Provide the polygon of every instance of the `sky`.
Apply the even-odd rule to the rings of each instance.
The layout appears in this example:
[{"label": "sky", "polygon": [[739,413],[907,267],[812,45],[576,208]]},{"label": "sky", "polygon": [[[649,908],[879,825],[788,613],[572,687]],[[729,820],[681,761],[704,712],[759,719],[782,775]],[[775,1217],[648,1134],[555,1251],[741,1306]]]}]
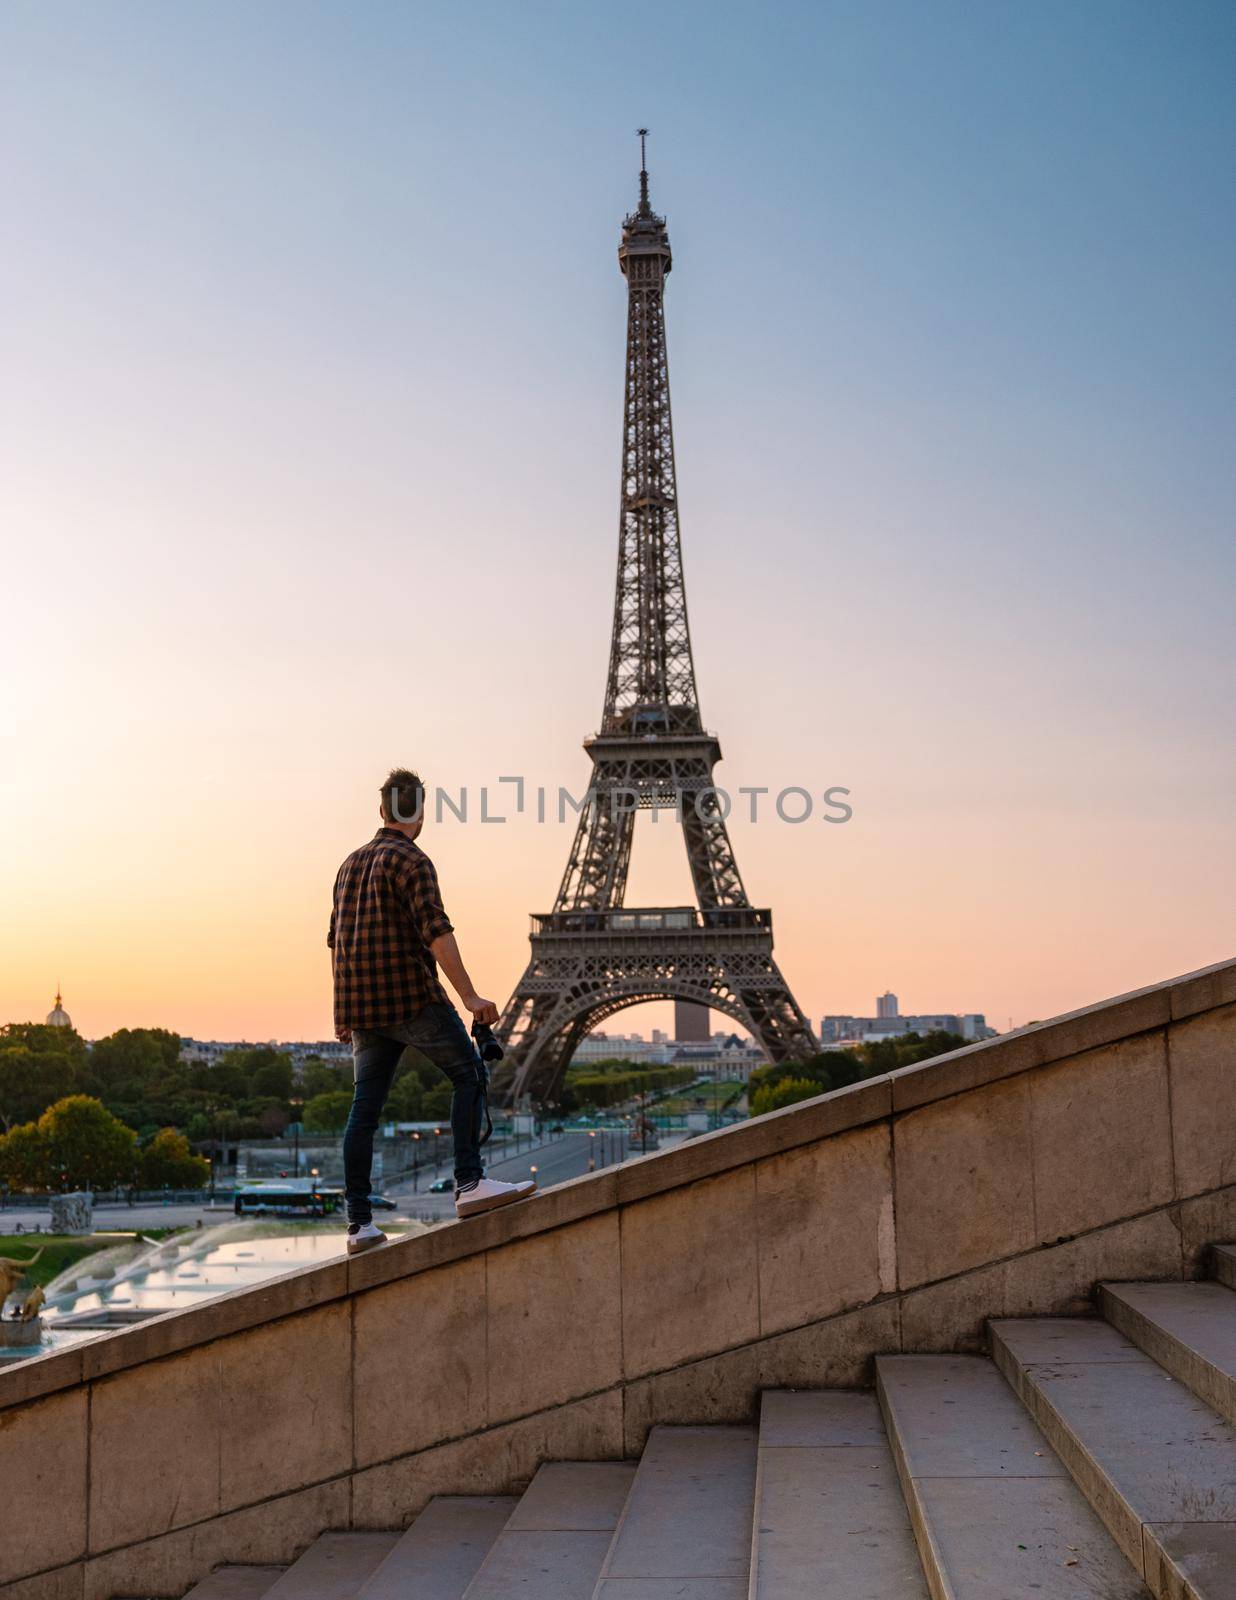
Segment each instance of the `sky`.
[{"label": "sky", "polygon": [[[720,784],[850,790],[848,824],[735,815],[730,833],[752,901],[773,908],[777,959],[807,1014],[867,1013],[890,986],[906,1011],[979,1010],[1003,1030],[1234,955],[1236,317],[1236,8],[1142,0],[571,5],[4,0],[0,12],[3,357],[0,361],[0,1021],[43,1016],[58,982],[83,1034],[147,1024],[211,1038],[322,1038],[331,1031],[326,926],[335,867],[376,826],[376,787],[394,762],[474,797],[472,819],[425,832],[477,988],[502,1004],[525,964],[529,915],[553,904],[571,823],[477,823],[477,794],[505,774],[579,793],[601,710],[614,579],[625,303],[615,246],[637,194],[637,126],[648,125],[652,196],[675,249],[666,302],[685,572],[704,721],[721,736]],[[628,903],[685,904],[690,880],[673,826],[639,819]],[[665,1023],[663,1007],[620,1015],[610,1029]]]}]

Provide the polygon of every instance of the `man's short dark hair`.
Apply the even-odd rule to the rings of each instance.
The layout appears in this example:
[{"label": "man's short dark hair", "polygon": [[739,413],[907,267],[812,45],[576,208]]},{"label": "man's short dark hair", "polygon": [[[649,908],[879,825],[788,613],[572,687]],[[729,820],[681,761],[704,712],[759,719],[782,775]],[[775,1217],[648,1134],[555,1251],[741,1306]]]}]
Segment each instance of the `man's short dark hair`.
[{"label": "man's short dark hair", "polygon": [[421,816],[424,803],[424,786],[418,774],[408,769],[398,768],[391,771],[381,787],[380,792],[383,818],[388,822],[411,823]]}]

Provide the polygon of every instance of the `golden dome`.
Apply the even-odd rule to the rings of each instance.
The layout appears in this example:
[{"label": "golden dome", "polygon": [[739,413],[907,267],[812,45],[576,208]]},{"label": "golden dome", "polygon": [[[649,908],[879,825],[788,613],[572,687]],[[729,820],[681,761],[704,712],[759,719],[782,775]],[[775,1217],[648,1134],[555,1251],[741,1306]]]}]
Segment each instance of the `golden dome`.
[{"label": "golden dome", "polygon": [[46,1024],[55,1027],[72,1027],[72,1022],[68,1013],[63,1009],[61,993],[58,986],[52,1011],[46,1017]]}]

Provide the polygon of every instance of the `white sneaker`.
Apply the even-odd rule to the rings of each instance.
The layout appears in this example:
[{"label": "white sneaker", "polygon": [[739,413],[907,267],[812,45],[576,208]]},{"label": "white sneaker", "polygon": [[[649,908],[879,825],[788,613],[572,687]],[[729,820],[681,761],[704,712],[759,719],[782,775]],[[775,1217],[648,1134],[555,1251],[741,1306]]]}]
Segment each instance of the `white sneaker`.
[{"label": "white sneaker", "polygon": [[386,1242],[388,1237],[372,1221],[364,1224],[352,1224],[348,1226],[346,1247],[348,1255],[360,1253]]},{"label": "white sneaker", "polygon": [[536,1181],[525,1181],[513,1184],[482,1177],[474,1184],[456,1194],[456,1211],[458,1217],[463,1218],[492,1210],[522,1199],[534,1193],[536,1189]]}]

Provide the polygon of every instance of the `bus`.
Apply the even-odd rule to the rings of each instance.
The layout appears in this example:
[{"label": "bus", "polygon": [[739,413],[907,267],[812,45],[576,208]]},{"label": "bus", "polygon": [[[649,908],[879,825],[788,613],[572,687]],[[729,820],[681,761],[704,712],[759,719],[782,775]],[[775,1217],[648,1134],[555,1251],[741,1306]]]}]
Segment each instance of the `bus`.
[{"label": "bus", "polygon": [[343,1198],[343,1190],[324,1187],[311,1180],[283,1180],[248,1184],[236,1191],[233,1207],[237,1216],[262,1215],[285,1217],[324,1217],[339,1211]]}]

